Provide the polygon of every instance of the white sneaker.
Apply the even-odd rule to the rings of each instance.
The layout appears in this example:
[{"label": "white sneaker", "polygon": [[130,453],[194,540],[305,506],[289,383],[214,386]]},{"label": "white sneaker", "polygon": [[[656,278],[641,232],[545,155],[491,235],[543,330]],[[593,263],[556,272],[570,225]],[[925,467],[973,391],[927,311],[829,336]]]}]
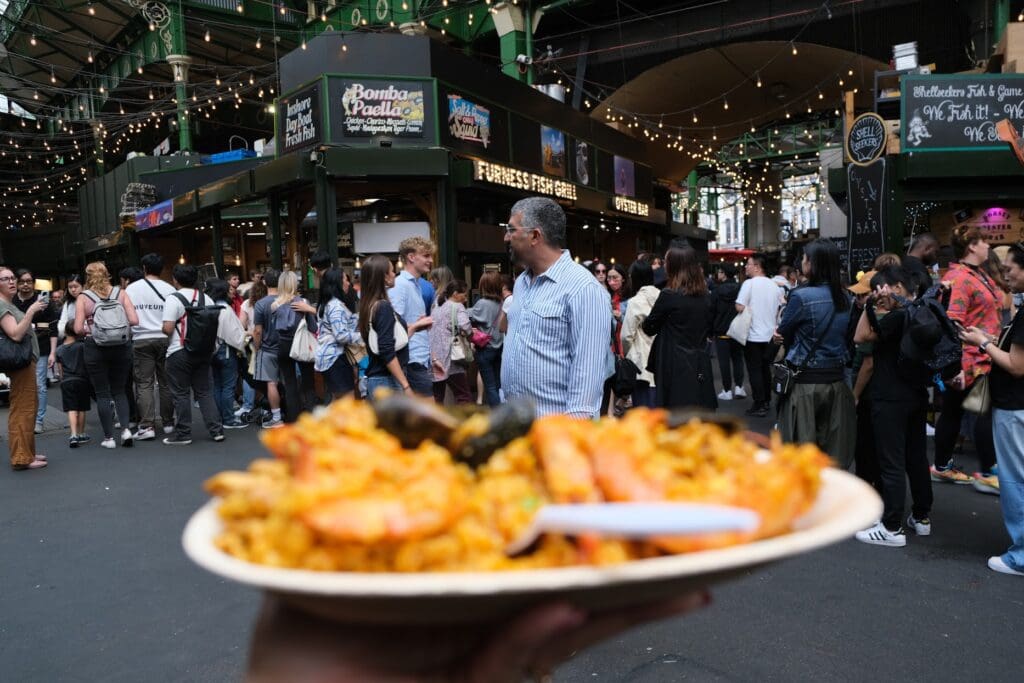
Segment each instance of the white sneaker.
[{"label": "white sneaker", "polygon": [[718,400],[728,401],[733,399],[733,393],[727,390],[724,390],[717,395]]},{"label": "white sneaker", "polygon": [[246,410],[244,406],[243,406],[234,411],[234,413],[235,417],[239,417],[245,413],[250,411]]},{"label": "white sneaker", "polygon": [[907,519],[908,528],[913,530],[918,536],[928,536],[931,532],[931,526],[930,519],[926,518],[922,520],[918,520],[914,518],[912,512]]},{"label": "white sneaker", "polygon": [[988,561],[988,567],[997,572],[1017,576],[1024,576],[1024,572],[1018,571],[1007,565],[1001,556],[991,556]]},{"label": "white sneaker", "polygon": [[112,449],[116,449],[116,444],[114,438],[112,438],[102,440],[100,446],[103,448]]},{"label": "white sneaker", "polygon": [[134,438],[136,440],[142,441],[155,439],[155,430],[152,428],[141,428],[135,433]]},{"label": "white sneaker", "polygon": [[871,528],[857,532],[855,536],[857,540],[865,543],[893,547],[904,547],[906,544],[906,536],[902,529],[893,532],[888,530],[880,521]]},{"label": "white sneaker", "polygon": [[746,398],[747,396],[744,390],[741,386],[736,386],[733,390],[733,394],[734,398]]},{"label": "white sneaker", "polygon": [[935,436],[935,428],[930,424],[926,423],[926,436]]},{"label": "white sneaker", "polygon": [[121,437],[121,446],[124,447],[129,448],[133,446],[133,432],[127,428],[122,431]]},{"label": "white sneaker", "polygon": [[163,433],[167,435],[174,433],[174,427],[173,425],[167,426],[169,425],[165,425],[164,427],[163,425]]}]

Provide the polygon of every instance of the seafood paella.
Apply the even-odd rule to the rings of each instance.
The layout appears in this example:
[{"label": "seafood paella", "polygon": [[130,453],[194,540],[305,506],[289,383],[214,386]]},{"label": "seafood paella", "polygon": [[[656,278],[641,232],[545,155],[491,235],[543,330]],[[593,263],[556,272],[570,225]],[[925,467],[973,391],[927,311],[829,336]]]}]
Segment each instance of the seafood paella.
[{"label": "seafood paella", "polygon": [[[236,558],[263,565],[324,571],[397,572],[514,570],[586,564],[605,565],[648,557],[723,547],[785,533],[814,502],[828,458],[814,446],[773,443],[766,450],[736,426],[649,409],[634,409],[621,418],[587,422],[554,415],[535,419],[523,406],[505,406],[493,412],[460,417],[400,396],[374,404],[343,399],[284,428],[263,433],[263,442],[275,458],[255,460],[246,471],[223,471],[205,482],[207,491],[218,498],[223,529],[216,540],[217,547]],[[730,505],[757,511],[761,521],[756,531],[628,540],[585,535],[545,534],[526,554],[510,556],[506,550],[545,503],[681,501]]]}]

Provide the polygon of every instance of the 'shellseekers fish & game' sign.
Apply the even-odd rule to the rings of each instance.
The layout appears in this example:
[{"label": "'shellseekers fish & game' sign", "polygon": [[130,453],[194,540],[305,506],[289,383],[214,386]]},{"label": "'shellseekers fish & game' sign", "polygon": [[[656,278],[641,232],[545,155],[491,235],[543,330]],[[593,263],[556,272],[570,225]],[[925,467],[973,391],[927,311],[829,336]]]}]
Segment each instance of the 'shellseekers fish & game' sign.
[{"label": "'shellseekers fish & game' sign", "polygon": [[902,150],[906,152],[931,150],[1005,148],[996,128],[997,121],[1008,119],[1016,131],[1024,131],[1024,74],[972,74],[956,75],[905,76],[901,83],[903,109],[901,127],[903,139]]}]

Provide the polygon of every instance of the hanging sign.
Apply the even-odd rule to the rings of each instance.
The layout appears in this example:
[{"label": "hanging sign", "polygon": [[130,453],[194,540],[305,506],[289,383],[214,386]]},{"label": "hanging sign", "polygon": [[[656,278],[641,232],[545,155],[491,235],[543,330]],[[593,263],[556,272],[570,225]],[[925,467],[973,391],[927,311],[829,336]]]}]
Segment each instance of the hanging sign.
[{"label": "hanging sign", "polygon": [[849,202],[848,217],[849,263],[851,270],[869,269],[875,258],[884,251],[885,190],[886,172],[886,159],[880,159],[866,166],[852,165],[848,168],[848,192]]},{"label": "hanging sign", "polygon": [[994,244],[1005,244],[1015,242],[1024,238],[1024,210],[1017,208],[991,207],[975,215],[971,211],[963,215],[959,213],[953,217],[957,228],[975,226],[979,228],[985,241]]},{"label": "hanging sign", "polygon": [[448,94],[448,131],[452,138],[468,142],[477,143],[485,149],[491,144],[491,115],[489,109],[464,99],[461,95]]},{"label": "hanging sign", "polygon": [[314,146],[321,141],[320,86],[317,84],[279,100],[279,125],[278,139],[281,143],[281,154],[287,153],[307,147]]},{"label": "hanging sign", "polygon": [[883,119],[875,113],[865,113],[855,119],[847,132],[845,143],[847,156],[853,164],[864,165],[871,163],[884,155],[886,147],[886,127]]},{"label": "hanging sign", "polygon": [[903,151],[927,151],[957,149],[981,149],[1004,148],[996,127],[998,121],[1008,119],[1015,130],[1024,132],[1024,74],[972,74],[968,75],[946,75],[904,76],[901,83],[902,97],[902,111],[901,134],[903,138],[902,147]]},{"label": "hanging sign", "polygon": [[423,83],[407,81],[344,81],[341,90],[341,128],[344,137],[368,137],[423,138],[425,127],[424,92]]},{"label": "hanging sign", "polygon": [[167,200],[148,207],[144,210],[140,211],[135,214],[135,229],[138,231],[153,228],[173,222],[174,218],[173,200]]},{"label": "hanging sign", "polygon": [[646,202],[626,197],[616,195],[609,202],[610,208],[619,212],[647,218],[650,214],[650,206]]}]

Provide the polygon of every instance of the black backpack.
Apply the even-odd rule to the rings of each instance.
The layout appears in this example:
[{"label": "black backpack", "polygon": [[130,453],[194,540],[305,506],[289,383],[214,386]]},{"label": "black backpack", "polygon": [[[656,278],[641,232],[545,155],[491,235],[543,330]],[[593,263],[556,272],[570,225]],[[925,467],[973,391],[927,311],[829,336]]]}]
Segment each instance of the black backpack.
[{"label": "black backpack", "polygon": [[219,319],[222,308],[215,305],[206,305],[204,294],[199,291],[196,303],[190,302],[179,293],[175,292],[173,296],[177,297],[185,307],[185,333],[182,339],[182,345],[185,350],[191,353],[212,356],[216,346]]},{"label": "black backpack", "polygon": [[957,375],[961,369],[962,345],[956,328],[946,314],[946,305],[940,298],[942,289],[936,286],[931,288],[922,296],[908,304],[906,322],[900,342],[898,361],[901,375],[916,386],[926,386],[939,380],[944,383]]}]

